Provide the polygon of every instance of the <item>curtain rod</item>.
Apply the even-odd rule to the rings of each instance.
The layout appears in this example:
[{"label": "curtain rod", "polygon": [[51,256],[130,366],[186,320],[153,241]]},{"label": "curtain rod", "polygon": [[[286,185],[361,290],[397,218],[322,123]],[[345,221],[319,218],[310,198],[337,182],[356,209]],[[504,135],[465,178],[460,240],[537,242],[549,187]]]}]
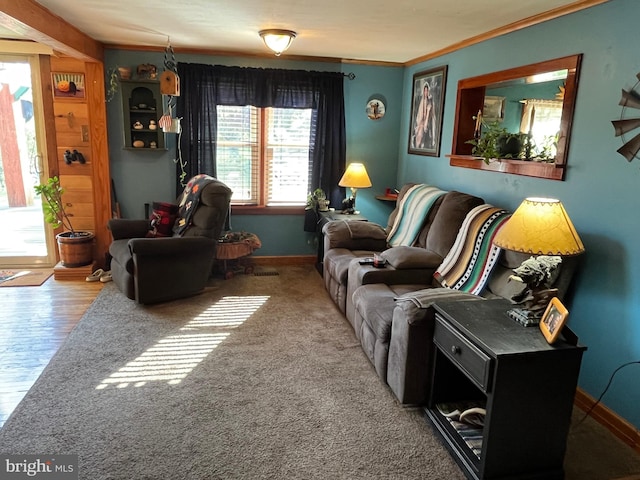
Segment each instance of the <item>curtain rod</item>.
[{"label": "curtain rod", "polygon": [[348,73],[343,73],[343,76],[349,78],[350,80],[354,80],[356,77],[356,75],[352,72]]}]

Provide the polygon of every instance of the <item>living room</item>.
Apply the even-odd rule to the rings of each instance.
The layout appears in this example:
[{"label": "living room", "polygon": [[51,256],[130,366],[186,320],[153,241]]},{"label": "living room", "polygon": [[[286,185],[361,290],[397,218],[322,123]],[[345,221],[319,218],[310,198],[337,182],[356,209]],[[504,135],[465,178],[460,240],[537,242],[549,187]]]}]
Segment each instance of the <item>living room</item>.
[{"label": "living room", "polygon": [[[347,159],[364,161],[374,187],[358,190],[358,210],[371,221],[384,225],[393,205],[376,199],[387,188],[399,188],[407,182],[417,181],[474,194],[495,205],[514,210],[526,196],[558,197],[564,204],[587,250],[569,304],[570,326],[588,348],[583,359],[578,388],[593,399],[599,398],[617,367],[640,359],[640,333],[637,320],[640,283],[633,275],[640,263],[636,241],[640,227],[633,214],[640,207],[633,182],[639,181],[638,159],[628,161],[616,151],[623,145],[621,139],[615,136],[611,121],[621,119],[620,90],[635,88],[640,62],[635,46],[640,35],[635,24],[640,8],[634,0],[612,0],[427,59],[395,65],[358,62],[333,63],[308,60],[289,60],[286,55],[273,59],[175,51],[178,62],[328,71],[355,74],[354,80],[345,80]],[[575,54],[583,54],[570,142],[567,171],[563,182],[455,167],[449,163],[454,128],[457,84],[460,79]],[[175,137],[168,136],[168,151],[148,155],[122,150],[122,108],[118,99],[106,104],[110,167],[123,217],[143,218],[145,202],[175,200]],[[440,156],[422,156],[408,153],[413,74],[444,66],[448,66],[442,123]],[[233,229],[257,233],[263,244],[256,257],[307,257],[315,255],[315,234],[303,232],[301,215],[279,215],[277,229],[272,228],[274,217],[257,215],[233,215]],[[638,451],[640,415],[637,406],[640,390],[635,373],[637,366],[631,365],[617,372],[596,414]],[[104,70],[121,65],[164,64],[164,49],[106,48]],[[383,119],[370,121],[364,108],[373,94],[385,97],[386,111]]]},{"label": "living room", "polygon": [[[514,210],[526,196],[558,197],[563,202],[585,245],[584,263],[575,283],[575,293],[570,306],[571,326],[589,349],[583,360],[579,386],[595,399],[604,389],[613,371],[621,364],[638,359],[638,334],[635,319],[638,309],[633,265],[637,265],[635,241],[640,226],[631,220],[638,205],[632,184],[640,172],[615,151],[623,144],[615,137],[611,121],[620,118],[620,90],[635,85],[639,61],[629,49],[637,35],[630,19],[639,7],[630,0],[616,0],[403,68],[354,64],[333,64],[287,61],[285,56],[269,61],[230,57],[180,54],[177,61],[213,64],[330,70],[330,66],[355,75],[355,80],[345,80],[345,101],[347,132],[347,157],[364,161],[374,187],[358,190],[358,208],[369,220],[384,225],[393,206],[374,198],[388,187],[399,188],[408,181],[422,181],[444,188],[472,193],[493,204]],[[446,156],[450,152],[456,100],[456,83],[460,79],[578,53],[583,55],[566,178],[562,182],[451,167]],[[174,177],[173,150],[152,160],[122,151],[118,132],[122,130],[118,101],[107,104],[112,170],[123,212],[130,217],[142,217],[144,203],[156,200],[169,201],[175,194],[172,183],[165,179]],[[415,73],[448,64],[448,76],[443,118],[441,156],[436,158],[407,154],[412,78]],[[303,233],[299,216],[280,216],[278,229],[270,229],[271,217],[255,215],[233,215],[233,229],[255,232],[264,243],[257,256],[290,256],[314,254],[313,234]],[[634,366],[619,372],[602,402],[636,429],[640,426],[635,399],[640,398],[640,389],[634,381]],[[164,53],[107,48],[105,66],[163,63]],[[374,92],[387,99],[386,115],[379,121],[368,120],[363,107]],[[597,224],[590,220],[594,214],[599,218]]]}]

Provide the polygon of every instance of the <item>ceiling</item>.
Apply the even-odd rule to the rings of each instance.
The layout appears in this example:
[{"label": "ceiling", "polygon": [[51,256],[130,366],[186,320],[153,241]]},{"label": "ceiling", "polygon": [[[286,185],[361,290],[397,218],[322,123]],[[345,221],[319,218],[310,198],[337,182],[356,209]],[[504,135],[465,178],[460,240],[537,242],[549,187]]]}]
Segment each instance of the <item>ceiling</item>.
[{"label": "ceiling", "polygon": [[94,39],[108,45],[149,46],[164,47],[169,39],[175,49],[191,49],[228,52],[234,54],[265,54],[266,48],[258,35],[259,30],[267,28],[282,28],[296,31],[298,36],[284,56],[328,57],[349,60],[407,63],[469,39],[532,17],[539,20],[547,12],[569,6],[579,8],[592,2],[585,0],[542,0],[530,1],[498,0],[199,0],[180,1],[171,0],[36,0],[43,6]]}]

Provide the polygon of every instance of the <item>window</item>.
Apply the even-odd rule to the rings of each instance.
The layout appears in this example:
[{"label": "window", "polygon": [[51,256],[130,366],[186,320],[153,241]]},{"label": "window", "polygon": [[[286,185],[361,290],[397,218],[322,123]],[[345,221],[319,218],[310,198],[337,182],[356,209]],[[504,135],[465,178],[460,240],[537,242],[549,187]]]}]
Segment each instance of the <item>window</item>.
[{"label": "window", "polygon": [[249,106],[227,106],[217,105],[217,176],[233,190],[232,205],[282,206],[302,206],[306,204],[311,165],[309,157],[309,148],[311,117],[312,109],[260,108]]},{"label": "window", "polygon": [[558,100],[549,100],[527,99],[524,104],[520,129],[521,133],[530,133],[532,137],[535,148],[534,154],[539,154],[544,153],[550,158],[555,158],[557,151],[558,134],[560,130],[563,107],[563,102]]}]

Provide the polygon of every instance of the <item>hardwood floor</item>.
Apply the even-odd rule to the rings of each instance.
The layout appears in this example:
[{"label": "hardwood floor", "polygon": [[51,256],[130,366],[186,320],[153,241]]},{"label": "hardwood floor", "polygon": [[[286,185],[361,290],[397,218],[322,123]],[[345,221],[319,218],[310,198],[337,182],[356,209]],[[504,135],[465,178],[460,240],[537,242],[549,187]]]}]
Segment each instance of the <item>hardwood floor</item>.
[{"label": "hardwood floor", "polygon": [[4,423],[10,414],[30,388],[61,344],[95,298],[103,286],[100,282],[72,281],[58,281],[51,277],[40,287],[0,287],[0,388],[0,428]]}]

